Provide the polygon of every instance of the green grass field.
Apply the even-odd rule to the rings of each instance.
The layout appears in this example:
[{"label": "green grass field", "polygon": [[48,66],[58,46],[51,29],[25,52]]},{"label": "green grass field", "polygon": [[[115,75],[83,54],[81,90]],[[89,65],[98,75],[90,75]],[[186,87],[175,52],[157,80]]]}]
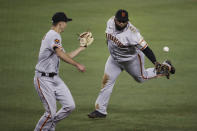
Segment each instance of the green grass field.
[{"label": "green grass field", "polygon": [[[80,73],[72,66],[62,62],[60,69],[60,75],[70,89],[75,100],[76,104],[76,109],[69,117],[58,124],[56,130],[59,131],[197,131],[197,84],[196,80],[197,54],[197,0],[96,0],[14,0],[0,0],[0,99],[0,131],[32,131],[40,117],[44,111],[42,104],[34,88],[33,82],[34,72],[34,68],[37,62],[38,54],[42,37],[49,29],[51,25],[51,17],[56,11],[65,11],[69,17],[73,18],[73,22],[69,23],[68,27],[62,35],[63,45],[67,52],[71,51],[79,46],[76,34],[91,29],[95,38],[95,42],[85,51],[80,54],[75,60],[80,62],[86,66],[87,71],[84,73]],[[123,72],[118,78],[112,94],[108,108],[108,115],[106,119],[94,120],[87,118],[87,114],[93,111],[95,101],[99,92],[105,63],[109,55],[105,40],[105,33],[106,22],[120,7],[128,10],[131,22],[138,28],[154,52],[160,62],[168,58],[171,59],[177,70],[176,75],[172,76],[170,80],[163,78],[151,80],[141,84],[137,83],[127,73]],[[169,46],[170,52],[165,54],[162,50],[163,46]],[[146,58],[146,67],[154,66]]]}]

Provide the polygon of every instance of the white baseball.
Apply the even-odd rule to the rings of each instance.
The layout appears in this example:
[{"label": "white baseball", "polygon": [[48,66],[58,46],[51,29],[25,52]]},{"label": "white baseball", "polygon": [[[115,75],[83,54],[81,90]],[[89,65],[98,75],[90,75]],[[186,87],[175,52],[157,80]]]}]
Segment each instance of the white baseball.
[{"label": "white baseball", "polygon": [[165,46],[163,48],[164,53],[165,52],[169,52],[169,47]]}]

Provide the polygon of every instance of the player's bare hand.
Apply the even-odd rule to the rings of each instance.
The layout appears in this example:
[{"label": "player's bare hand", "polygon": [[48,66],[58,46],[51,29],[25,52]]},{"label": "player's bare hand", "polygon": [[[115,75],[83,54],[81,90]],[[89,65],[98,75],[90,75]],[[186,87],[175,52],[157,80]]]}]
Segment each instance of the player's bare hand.
[{"label": "player's bare hand", "polygon": [[84,68],[86,67],[80,64],[77,64],[76,66],[79,71],[81,72],[85,72],[86,69]]}]

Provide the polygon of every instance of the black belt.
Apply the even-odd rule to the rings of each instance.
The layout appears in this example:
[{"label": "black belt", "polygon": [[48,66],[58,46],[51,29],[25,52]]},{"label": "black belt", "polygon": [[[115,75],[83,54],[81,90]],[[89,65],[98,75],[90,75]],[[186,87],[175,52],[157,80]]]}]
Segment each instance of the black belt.
[{"label": "black belt", "polygon": [[56,75],[58,74],[53,72],[54,73],[47,73],[41,72],[41,76],[54,77]]}]

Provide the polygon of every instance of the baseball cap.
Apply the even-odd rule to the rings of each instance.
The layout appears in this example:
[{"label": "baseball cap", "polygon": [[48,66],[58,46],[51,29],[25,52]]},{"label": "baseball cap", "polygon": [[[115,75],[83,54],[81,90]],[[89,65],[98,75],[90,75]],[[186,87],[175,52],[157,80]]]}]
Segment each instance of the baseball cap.
[{"label": "baseball cap", "polygon": [[125,22],[129,21],[128,16],[128,12],[126,10],[120,9],[116,12],[115,17],[119,22]]},{"label": "baseball cap", "polygon": [[58,12],[54,14],[52,18],[52,22],[55,23],[62,21],[67,22],[72,21],[72,19],[67,17],[65,13],[63,12]]}]

